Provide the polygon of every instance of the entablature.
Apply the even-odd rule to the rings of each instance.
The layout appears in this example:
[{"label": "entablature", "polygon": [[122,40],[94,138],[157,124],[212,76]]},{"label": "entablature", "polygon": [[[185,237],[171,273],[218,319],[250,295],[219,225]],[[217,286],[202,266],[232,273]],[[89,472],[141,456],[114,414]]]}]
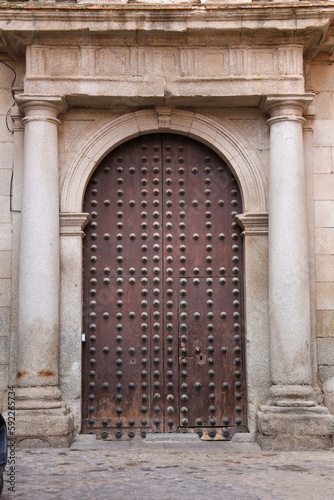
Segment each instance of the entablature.
[{"label": "entablature", "polygon": [[323,40],[334,16],[334,2],[313,1],[257,2],[222,1],[206,0],[166,2],[153,3],[149,0],[135,1],[114,0],[110,2],[104,0],[102,5],[98,0],[92,3],[80,0],[80,3],[72,2],[0,2],[0,29],[2,43],[19,56],[23,56],[26,47],[35,43],[45,45],[109,45],[116,39],[116,44],[153,46],[173,46],[181,44],[192,46],[231,46],[237,39],[239,45],[303,44],[304,51],[310,51]]},{"label": "entablature", "polygon": [[238,96],[261,95],[275,92],[285,94],[304,91],[302,46],[298,45],[256,47],[180,47],[76,46],[46,46],[34,45],[27,48],[25,86],[25,93],[56,94],[71,96],[91,95],[117,99],[125,104],[129,104],[128,100],[135,99],[138,106],[138,95],[143,100],[143,104],[152,104],[151,98],[162,98],[173,104],[198,105],[198,101],[210,99],[213,105],[221,104],[220,99]]}]

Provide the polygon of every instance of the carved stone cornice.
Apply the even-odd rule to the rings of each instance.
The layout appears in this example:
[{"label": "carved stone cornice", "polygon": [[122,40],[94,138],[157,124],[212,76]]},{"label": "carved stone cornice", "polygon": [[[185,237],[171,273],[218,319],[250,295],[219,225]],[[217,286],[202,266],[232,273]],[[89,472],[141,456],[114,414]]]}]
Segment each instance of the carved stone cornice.
[{"label": "carved stone cornice", "polygon": [[60,236],[79,236],[84,237],[84,228],[88,222],[90,217],[88,213],[60,213]]},{"label": "carved stone cornice", "polygon": [[260,212],[258,213],[245,213],[236,215],[235,217],[237,221],[243,230],[242,236],[255,235],[268,235],[268,212]]}]

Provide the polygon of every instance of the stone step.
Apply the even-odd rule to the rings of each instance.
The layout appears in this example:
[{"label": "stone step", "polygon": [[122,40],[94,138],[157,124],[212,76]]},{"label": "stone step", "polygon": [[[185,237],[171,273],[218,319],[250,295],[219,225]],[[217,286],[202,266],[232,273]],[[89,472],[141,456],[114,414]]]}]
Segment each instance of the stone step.
[{"label": "stone step", "polygon": [[150,442],[165,442],[163,441],[170,442],[198,442],[200,438],[199,437],[196,433],[155,433],[151,434],[147,434],[145,440],[143,441]]}]

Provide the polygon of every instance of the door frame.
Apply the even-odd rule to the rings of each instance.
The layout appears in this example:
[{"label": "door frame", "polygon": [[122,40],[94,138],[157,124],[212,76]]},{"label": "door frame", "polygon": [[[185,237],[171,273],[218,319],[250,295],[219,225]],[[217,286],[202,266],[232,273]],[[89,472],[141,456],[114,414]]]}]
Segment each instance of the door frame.
[{"label": "door frame", "polygon": [[256,431],[255,417],[260,405],[268,401],[270,384],[269,351],[268,274],[268,219],[266,207],[266,186],[265,169],[253,146],[230,121],[189,111],[166,108],[157,108],[128,113],[112,120],[106,119],[98,123],[82,136],[62,167],[60,177],[61,212],[60,219],[61,284],[60,317],[61,324],[60,339],[60,388],[63,399],[73,412],[76,432],[81,431],[82,348],[82,241],[84,227],[88,220],[88,215],[82,212],[83,199],[89,178],[99,162],[113,149],[120,144],[145,133],[170,132],[188,136],[207,145],[226,161],[240,186],[244,213],[236,216],[244,231],[245,329],[245,342],[248,428],[253,435]]}]

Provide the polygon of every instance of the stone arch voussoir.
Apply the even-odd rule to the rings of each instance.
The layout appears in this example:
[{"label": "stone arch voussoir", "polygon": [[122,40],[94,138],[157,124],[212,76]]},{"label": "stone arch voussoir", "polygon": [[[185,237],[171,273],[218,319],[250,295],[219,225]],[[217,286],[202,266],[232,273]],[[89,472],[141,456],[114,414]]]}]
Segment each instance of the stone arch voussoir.
[{"label": "stone arch voussoir", "polygon": [[82,211],[83,198],[88,181],[92,173],[100,161],[113,149],[120,144],[142,134],[154,132],[168,132],[186,135],[206,144],[220,155],[229,165],[239,183],[242,193],[244,213],[259,213],[266,211],[266,182],[263,166],[254,149],[245,137],[234,126],[230,121],[189,111],[166,108],[166,113],[161,114],[153,109],[133,112],[111,120],[106,119],[96,125],[96,129],[81,138],[81,146],[79,151],[70,156],[62,169],[61,184],[61,212],[77,213]]}]

